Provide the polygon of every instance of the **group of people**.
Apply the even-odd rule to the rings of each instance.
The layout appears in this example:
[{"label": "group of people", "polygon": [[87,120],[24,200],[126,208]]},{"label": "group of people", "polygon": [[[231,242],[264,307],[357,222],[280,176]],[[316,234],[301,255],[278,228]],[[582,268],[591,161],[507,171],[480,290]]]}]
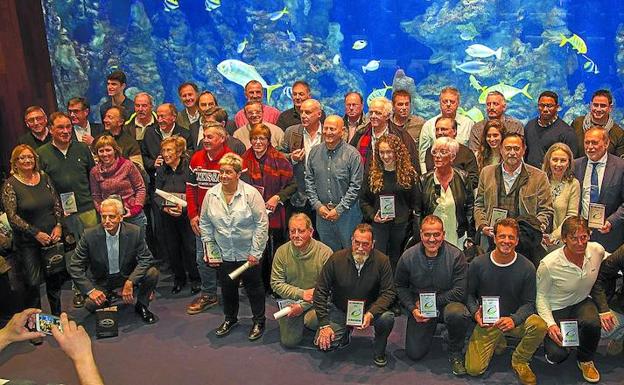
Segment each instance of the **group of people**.
[{"label": "group of people", "polygon": [[[38,286],[44,280],[52,314],[61,314],[60,290],[68,272],[75,293],[72,305],[94,311],[120,300],[133,305],[143,321],[152,324],[159,318],[148,309],[162,267],[168,265],[174,278],[171,294],[179,294],[188,283],[195,297],[186,310],[192,316],[218,304],[217,289],[220,285],[224,320],[214,333],[225,337],[238,323],[239,284],[245,287],[253,315],[248,339],[257,340],[265,333],[265,295],[272,292],[287,315],[279,319],[281,343],[288,348],[299,345],[307,328],[315,332],[314,343],[324,351],[348,346],[352,329],[374,327],[374,364],[386,366],[386,343],[394,324],[394,317],[404,311],[408,319],[405,343],[407,355],[416,361],[427,355],[437,323],[445,323],[449,332],[449,358],[453,374],[481,375],[495,352],[504,351],[507,334],[521,339],[512,356],[512,367],[522,384],[537,383],[528,363],[543,340],[548,363],[565,361],[570,349],[563,341],[561,320],[575,320],[578,333],[577,361],[585,381],[598,383],[600,376],[592,361],[601,335],[611,338],[610,351],[621,352],[624,322],[614,284],[624,260],[624,159],[624,132],[611,117],[612,97],[607,89],[594,92],[588,113],[568,125],[558,115],[558,95],[550,90],[539,94],[536,117],[525,125],[506,114],[505,95],[495,90],[486,95],[487,117],[479,123],[459,114],[460,91],[450,86],[440,91],[440,113],[428,120],[411,114],[411,95],[405,90],[394,90],[391,101],[383,97],[371,99],[366,115],[361,93],[345,94],[345,115],[327,115],[304,80],[292,85],[293,108],[281,112],[263,102],[263,85],[254,79],[245,86],[246,105],[230,120],[214,94],[188,82],[180,85],[181,112],[171,102],[155,106],[151,95],[140,91],[131,102],[125,95],[126,75],[118,70],[107,77],[108,101],[99,108],[103,126],[89,121],[90,105],[83,97],[70,99],[66,112],[47,114],[38,105],[26,108],[25,121],[28,130],[11,153],[11,175],[2,186],[2,204],[13,232],[13,256],[8,263],[0,257],[0,267],[11,267],[22,286],[17,310],[42,307]],[[56,272],[49,255],[61,242],[66,251],[64,268]],[[0,288],[14,290],[5,274],[0,268]],[[495,302],[495,316],[483,312]]]}]

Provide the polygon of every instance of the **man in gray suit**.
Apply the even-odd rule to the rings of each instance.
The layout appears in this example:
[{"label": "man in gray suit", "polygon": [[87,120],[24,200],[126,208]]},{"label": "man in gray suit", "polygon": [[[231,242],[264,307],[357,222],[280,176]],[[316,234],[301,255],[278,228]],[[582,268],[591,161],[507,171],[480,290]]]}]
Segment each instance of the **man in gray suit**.
[{"label": "man in gray suit", "polygon": [[590,204],[597,204],[604,205],[604,225],[600,228],[593,230],[591,236],[591,240],[600,243],[608,252],[613,252],[624,243],[624,233],[621,227],[624,221],[624,160],[617,156],[607,152],[609,147],[609,133],[602,127],[592,127],[585,132],[584,141],[584,149],[586,156],[575,160],[575,175],[581,185],[581,215],[584,219],[588,218]]},{"label": "man in gray suit", "polygon": [[[94,313],[96,309],[110,306],[117,296],[112,290],[122,287],[121,296],[124,303],[129,304],[134,302],[135,286],[137,290],[135,310],[141,317],[144,322],[150,324],[157,322],[157,318],[148,308],[150,298],[158,281],[159,271],[154,266],[154,259],[145,242],[145,238],[138,226],[123,222],[123,214],[124,210],[121,201],[110,197],[101,203],[101,226],[93,227],[85,231],[76,248],[69,265],[69,272],[82,294],[86,296],[85,308]],[[92,272],[87,278],[87,268]]]}]

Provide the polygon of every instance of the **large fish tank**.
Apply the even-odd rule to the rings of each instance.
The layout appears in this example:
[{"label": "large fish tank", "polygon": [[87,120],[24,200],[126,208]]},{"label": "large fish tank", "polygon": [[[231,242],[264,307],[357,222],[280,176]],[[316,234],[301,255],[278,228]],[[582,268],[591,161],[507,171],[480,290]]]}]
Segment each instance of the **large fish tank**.
[{"label": "large fish tank", "polygon": [[437,98],[442,87],[452,85],[461,91],[462,112],[477,121],[483,116],[485,93],[497,89],[508,97],[508,114],[525,121],[536,115],[537,96],[544,90],[553,90],[560,95],[561,115],[568,122],[587,111],[592,92],[600,88],[611,89],[615,98],[614,117],[622,122],[624,98],[624,2],[620,0],[588,1],[548,0],[461,0],[457,1],[421,0],[334,1],[330,0],[100,0],[42,0],[57,99],[63,107],[72,96],[87,96],[96,112],[106,96],[105,77],[113,70],[121,68],[128,76],[127,95],[132,98],[139,90],[151,93],[157,102],[170,101],[181,107],[177,93],[178,84],[193,80],[201,90],[211,90],[231,116],[244,104],[243,84],[252,79],[258,79],[270,94],[268,103],[282,110],[292,107],[291,86],[294,81],[304,79],[311,85],[313,96],[321,101],[326,112],[342,114],[344,93],[359,90],[367,100],[375,96],[391,96],[392,90],[407,89],[412,95],[413,113],[429,118],[438,113]]}]

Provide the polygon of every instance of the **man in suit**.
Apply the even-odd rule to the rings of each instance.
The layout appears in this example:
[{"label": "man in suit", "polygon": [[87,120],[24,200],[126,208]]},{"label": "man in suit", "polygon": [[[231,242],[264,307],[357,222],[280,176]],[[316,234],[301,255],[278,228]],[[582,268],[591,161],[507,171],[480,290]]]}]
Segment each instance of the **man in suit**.
[{"label": "man in suit", "polygon": [[[202,116],[199,121],[192,123],[189,129],[190,133],[190,140],[193,152],[195,152],[203,149],[203,132],[208,123],[212,122],[216,122],[222,125],[226,132],[226,144],[232,151],[240,156],[242,156],[246,150],[245,145],[238,139],[229,134],[230,130],[229,126],[233,122],[228,120],[228,114],[224,109],[218,106],[214,106],[200,112]],[[203,96],[200,96],[200,101],[202,100]]]},{"label": "man in suit", "polygon": [[[123,206],[120,200],[110,198],[103,201],[100,210],[102,225],[87,229],[77,246],[69,264],[69,272],[81,292],[88,297],[84,307],[92,313],[97,309],[110,306],[115,299],[116,295],[113,290],[122,287],[121,294],[124,303],[131,304],[134,300],[135,294],[137,299],[135,310],[141,317],[144,322],[150,324],[157,322],[157,317],[148,309],[150,298],[158,281],[159,273],[158,269],[153,266],[154,260],[146,244],[145,239],[139,227],[128,223],[123,223]],[[92,273],[87,277],[87,269]]]},{"label": "man in suit", "polygon": [[610,144],[609,135],[605,129],[600,127],[592,127],[585,132],[584,141],[584,148],[586,156],[575,161],[575,175],[581,185],[581,215],[584,219],[588,218],[590,202],[605,205],[604,225],[599,229],[592,231],[591,240],[600,243],[607,251],[612,252],[624,243],[624,233],[621,228],[624,221],[624,160],[615,155],[608,153],[608,149]]},{"label": "man in suit", "polygon": [[102,124],[89,122],[90,107],[88,101],[83,97],[75,97],[69,100],[67,110],[73,126],[72,139],[84,143],[88,146],[92,145],[94,138],[103,132]]}]

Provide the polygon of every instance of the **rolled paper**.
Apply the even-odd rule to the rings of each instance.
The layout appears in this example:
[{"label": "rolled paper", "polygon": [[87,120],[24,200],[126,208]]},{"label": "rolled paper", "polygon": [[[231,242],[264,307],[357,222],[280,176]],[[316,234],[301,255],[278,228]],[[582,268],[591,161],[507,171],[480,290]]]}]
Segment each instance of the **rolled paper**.
[{"label": "rolled paper", "polygon": [[246,262],[238,268],[233,271],[229,274],[230,279],[233,280],[237,278],[238,277],[249,268],[251,267],[250,263],[248,262]]},{"label": "rolled paper", "polygon": [[187,202],[184,200],[172,194],[156,188],[155,193],[164,199],[171,202],[181,206],[184,208],[187,207]]},{"label": "rolled paper", "polygon": [[285,316],[289,315],[292,310],[291,306],[287,306],[282,309],[278,311],[273,314],[274,318],[277,320]]}]

